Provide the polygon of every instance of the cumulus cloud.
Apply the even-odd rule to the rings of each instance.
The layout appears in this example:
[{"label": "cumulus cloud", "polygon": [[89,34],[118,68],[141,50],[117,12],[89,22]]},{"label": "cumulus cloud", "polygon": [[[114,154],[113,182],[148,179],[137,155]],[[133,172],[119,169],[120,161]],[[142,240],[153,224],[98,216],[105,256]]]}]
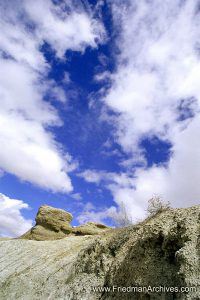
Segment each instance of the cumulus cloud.
[{"label": "cumulus cloud", "polygon": [[99,211],[96,210],[94,206],[91,202],[87,202],[84,207],[84,209],[77,219],[81,225],[82,224],[87,222],[104,223],[106,218],[113,218],[117,213],[116,207],[113,206],[108,208],[105,208]]},{"label": "cumulus cloud", "polygon": [[134,193],[134,198],[141,202],[144,198],[148,199],[155,193],[162,195],[165,200],[169,200],[174,207],[185,207],[199,204],[199,198],[200,190],[198,182],[200,163],[200,156],[199,152],[200,144],[198,137],[200,126],[200,117],[198,116],[193,118],[189,125],[184,130],[180,131],[178,130],[174,131],[173,144],[173,154],[170,159],[167,168],[160,166],[154,166],[148,169],[141,169],[136,172],[137,178],[135,182],[137,188]]},{"label": "cumulus cloud", "polygon": [[15,237],[21,235],[31,228],[32,226],[32,220],[26,219],[22,216],[21,211],[23,209],[27,209],[29,208],[28,204],[25,203],[21,200],[12,199],[0,193],[0,236],[3,237]]},{"label": "cumulus cloud", "polygon": [[[90,170],[84,173],[86,181],[99,183],[103,180],[107,188],[110,189],[117,204],[123,200],[133,217],[143,217],[147,203],[154,193],[161,194],[165,200],[169,200],[175,208],[199,204],[200,187],[198,183],[200,158],[199,151],[200,147],[199,136],[200,119],[199,115],[200,93],[199,79],[200,75],[200,54],[199,50],[200,40],[199,31],[200,19],[199,2],[195,0],[189,1],[171,0],[163,1],[142,1],[110,1],[113,17],[114,26],[117,30],[117,37],[115,45],[119,53],[116,58],[117,71],[110,76],[111,86],[103,98],[104,103],[114,114],[111,120],[115,126],[115,139],[122,148],[130,157],[120,164],[127,170],[126,176],[112,176],[108,173],[102,177],[99,171],[92,175]],[[149,168],[145,162],[144,152],[141,146],[142,139],[155,137],[172,145],[169,160],[165,165],[154,165]],[[134,167],[137,161],[141,162],[140,167]],[[98,75],[98,78],[104,77],[104,73]]]},{"label": "cumulus cloud", "polygon": [[104,100],[107,105],[120,115],[117,119],[118,133],[118,141],[126,151],[138,151],[138,144],[142,137],[153,134],[165,139],[167,138],[171,139],[171,128],[177,125],[177,121],[178,113],[177,108],[182,100],[194,97],[199,100],[199,86],[198,82],[200,66],[198,47],[199,41],[199,14],[197,10],[197,1],[177,1],[150,1],[129,1],[127,6],[113,3],[113,14],[116,24],[121,24],[121,34],[115,45],[120,48],[120,54],[118,57],[118,68],[116,73],[112,78],[112,86]]},{"label": "cumulus cloud", "polygon": [[64,91],[53,81],[46,80],[50,66],[46,60],[42,51],[42,46],[46,43],[51,47],[58,59],[64,59],[65,52],[69,49],[83,52],[86,46],[96,47],[98,42],[102,40],[104,33],[102,25],[94,19],[89,10],[85,10],[82,5],[76,5],[71,1],[58,4],[50,0],[40,0],[18,1],[0,1],[0,23],[2,30],[0,38],[0,97],[1,101],[0,114],[0,168],[5,171],[14,174],[24,181],[28,181],[41,187],[55,191],[70,192],[73,188],[68,173],[76,167],[70,155],[66,153],[56,141],[51,129],[55,126],[62,126],[62,121],[51,100],[44,100],[45,96],[49,94],[61,102],[67,101]]}]

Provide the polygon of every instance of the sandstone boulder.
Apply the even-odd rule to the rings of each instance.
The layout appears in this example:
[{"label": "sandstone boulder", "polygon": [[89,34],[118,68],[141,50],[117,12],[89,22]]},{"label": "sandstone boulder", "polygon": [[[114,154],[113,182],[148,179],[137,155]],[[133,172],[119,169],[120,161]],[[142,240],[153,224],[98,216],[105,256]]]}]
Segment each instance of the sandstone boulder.
[{"label": "sandstone boulder", "polygon": [[100,233],[110,229],[110,228],[105,225],[92,222],[87,223],[73,228],[70,224],[72,220],[72,215],[68,212],[50,206],[44,205],[39,208],[35,221],[36,221],[36,225],[27,232],[18,238],[23,239],[36,240],[40,241],[47,240],[55,240],[64,238],[68,235],[96,235]]},{"label": "sandstone boulder", "polygon": [[44,205],[39,208],[35,221],[36,221],[36,225],[32,228],[26,233],[19,238],[21,238],[25,239],[40,240],[49,240],[60,239],[66,237],[66,234],[70,234],[72,232],[72,228],[70,224],[72,220],[72,215],[68,212],[64,211],[64,210],[45,205]]},{"label": "sandstone boulder", "polygon": [[68,224],[72,221],[72,217],[71,213],[65,211],[61,209],[56,208],[45,205],[44,205],[39,208],[36,218],[36,224],[39,225],[46,227],[48,227],[56,231],[59,231],[62,226],[66,224]]}]

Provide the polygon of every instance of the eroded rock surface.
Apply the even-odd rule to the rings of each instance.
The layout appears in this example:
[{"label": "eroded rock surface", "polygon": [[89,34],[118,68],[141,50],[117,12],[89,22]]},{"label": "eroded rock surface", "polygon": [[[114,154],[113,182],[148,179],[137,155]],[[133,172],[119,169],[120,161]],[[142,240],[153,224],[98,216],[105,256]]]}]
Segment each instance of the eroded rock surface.
[{"label": "eroded rock surface", "polygon": [[110,228],[102,224],[99,224],[91,222],[78,226],[73,228],[70,224],[72,220],[72,216],[69,212],[49,206],[44,205],[39,208],[35,221],[36,221],[36,225],[20,237],[22,239],[39,240],[37,241],[50,240],[55,240],[64,238],[68,235],[94,235],[98,234],[102,231],[108,230]]},{"label": "eroded rock surface", "polygon": [[111,229],[111,228],[105,225],[92,222],[87,222],[87,223],[73,228],[72,231],[73,234],[78,235],[94,235],[102,233],[100,232],[105,232],[107,230]]},{"label": "eroded rock surface", "polygon": [[[81,235],[77,236],[69,235],[64,239],[53,241],[36,241],[19,239],[0,241],[0,299],[5,300],[37,300],[49,299],[70,300],[119,300],[123,299],[144,300],[170,300],[174,299],[189,300],[200,300],[200,206],[190,208],[184,209],[169,209],[137,225],[125,228],[101,231],[98,235]],[[156,287],[160,286],[171,287],[196,287],[193,291],[189,290],[184,293],[155,293],[147,292],[141,293],[117,291],[112,287],[129,287],[144,286]],[[97,288],[110,287],[111,291],[107,292],[101,290],[93,291],[93,287]]]},{"label": "eroded rock surface", "polygon": [[44,205],[39,208],[35,221],[36,221],[36,225],[32,228],[26,233],[19,238],[21,238],[25,239],[40,240],[51,240],[64,238],[67,234],[71,232],[71,227],[70,223],[72,220],[72,215],[64,210],[45,205]]}]

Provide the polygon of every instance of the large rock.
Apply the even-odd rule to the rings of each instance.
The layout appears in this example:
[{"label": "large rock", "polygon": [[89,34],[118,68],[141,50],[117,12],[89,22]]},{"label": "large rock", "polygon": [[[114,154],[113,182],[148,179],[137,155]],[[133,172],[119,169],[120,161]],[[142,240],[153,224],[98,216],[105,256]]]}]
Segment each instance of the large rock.
[{"label": "large rock", "polygon": [[[54,300],[98,300],[119,300],[123,299],[138,300],[170,300],[174,299],[187,300],[200,300],[200,206],[190,208],[182,209],[168,209],[137,225],[119,229],[105,230],[96,235],[74,236],[70,235],[66,238],[55,241],[39,241],[17,239],[0,241],[0,300],[41,300],[45,299]],[[130,289],[124,292],[123,287],[158,287],[157,292],[149,291],[138,292]],[[187,288],[186,292],[159,292],[159,287]],[[111,289],[107,293],[103,288]],[[98,288],[97,292],[92,288]],[[115,287],[119,287],[118,292]]]},{"label": "large rock", "polygon": [[36,225],[32,228],[26,233],[19,238],[21,238],[25,239],[40,240],[49,240],[60,239],[66,237],[66,234],[70,234],[72,232],[72,228],[70,224],[72,220],[72,215],[64,210],[45,205],[44,205],[39,208],[35,221],[36,221]]},{"label": "large rock", "polygon": [[39,208],[36,218],[36,224],[39,225],[46,227],[47,227],[56,231],[58,231],[64,226],[62,225],[68,224],[72,221],[72,217],[71,213],[65,211],[61,209],[60,209],[45,205],[44,205]]},{"label": "large rock", "polygon": [[47,240],[54,240],[61,239],[69,235],[96,235],[106,230],[110,229],[110,228],[102,224],[91,222],[75,227],[71,227],[70,223],[72,220],[72,216],[69,212],[49,206],[44,205],[39,208],[35,221],[36,221],[36,225],[27,232],[18,238],[23,239],[36,240],[40,241]]}]

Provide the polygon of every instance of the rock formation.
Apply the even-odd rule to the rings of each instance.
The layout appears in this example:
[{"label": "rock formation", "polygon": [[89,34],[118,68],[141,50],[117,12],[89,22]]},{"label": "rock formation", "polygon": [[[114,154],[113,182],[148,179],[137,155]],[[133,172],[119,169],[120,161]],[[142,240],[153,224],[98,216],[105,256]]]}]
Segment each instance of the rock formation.
[{"label": "rock formation", "polygon": [[54,240],[61,239],[69,235],[92,235],[100,233],[102,231],[109,229],[106,225],[90,222],[73,228],[70,224],[72,220],[72,215],[64,210],[55,208],[45,205],[44,205],[39,208],[35,221],[36,221],[36,225],[20,237],[22,239],[39,240],[37,241],[48,240]]},{"label": "rock formation", "polygon": [[[60,300],[112,300],[130,299],[137,300],[170,300],[174,299],[189,300],[200,300],[200,206],[190,208],[178,209],[168,209],[150,218],[139,224],[119,229],[106,230],[93,224],[89,224],[85,226],[98,228],[99,232],[95,235],[87,235],[91,231],[84,232],[82,225],[73,233],[67,234],[65,238],[57,240],[40,241],[20,239],[0,240],[0,300],[41,300],[45,299]],[[56,229],[58,233],[62,231],[60,222]],[[160,287],[170,289],[163,294]],[[43,222],[35,226],[44,226]],[[183,293],[181,286],[185,289]],[[107,287],[107,291],[102,289]]]}]

